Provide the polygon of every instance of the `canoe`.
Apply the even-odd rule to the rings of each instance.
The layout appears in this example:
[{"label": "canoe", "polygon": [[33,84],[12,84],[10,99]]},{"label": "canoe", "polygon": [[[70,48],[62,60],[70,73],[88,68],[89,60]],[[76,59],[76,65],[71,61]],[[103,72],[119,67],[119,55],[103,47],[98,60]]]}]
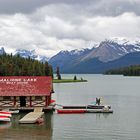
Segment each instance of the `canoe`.
[{"label": "canoe", "polygon": [[0,116],[1,116],[11,117],[11,115],[12,117],[11,112],[5,111],[0,111]]},{"label": "canoe", "polygon": [[60,114],[74,114],[85,113],[87,111],[83,109],[57,109],[57,113]]},{"label": "canoe", "polygon": [[0,122],[10,122],[11,121],[9,117],[5,116],[0,116]]},{"label": "canoe", "polygon": [[12,114],[18,114],[19,112],[19,110],[15,110],[11,111],[13,110],[8,111]]}]

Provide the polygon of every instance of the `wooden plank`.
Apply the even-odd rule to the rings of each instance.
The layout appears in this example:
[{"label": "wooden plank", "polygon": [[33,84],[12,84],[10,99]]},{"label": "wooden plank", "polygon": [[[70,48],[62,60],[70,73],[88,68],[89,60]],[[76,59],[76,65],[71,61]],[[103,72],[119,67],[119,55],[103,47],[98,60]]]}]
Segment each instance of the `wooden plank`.
[{"label": "wooden plank", "polygon": [[37,121],[37,119],[41,118],[44,113],[45,112],[31,112],[29,113],[23,117],[23,118],[19,120],[19,123],[36,123]]},{"label": "wooden plank", "polygon": [[34,112],[42,112],[43,108],[41,107],[35,107],[34,110]]},{"label": "wooden plank", "polygon": [[[33,112],[34,111],[34,107],[21,107],[15,106],[17,107],[10,107],[10,110],[17,110],[17,109],[21,112]],[[41,111],[46,112],[51,112],[55,110],[54,107],[55,106],[48,106],[46,107],[41,107],[44,109]],[[5,106],[5,108],[6,108],[6,107]]]}]

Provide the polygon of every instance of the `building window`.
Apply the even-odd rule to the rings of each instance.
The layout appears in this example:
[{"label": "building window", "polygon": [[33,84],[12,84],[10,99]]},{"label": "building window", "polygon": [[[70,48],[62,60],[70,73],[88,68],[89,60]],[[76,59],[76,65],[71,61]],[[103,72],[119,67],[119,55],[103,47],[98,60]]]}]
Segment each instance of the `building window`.
[{"label": "building window", "polygon": [[0,101],[4,100],[3,99],[3,96],[0,96]]},{"label": "building window", "polygon": [[31,99],[33,102],[35,100],[35,96],[32,96]]},{"label": "building window", "polygon": [[35,100],[40,101],[42,101],[42,96],[35,96]]},{"label": "building window", "polygon": [[28,96],[26,98],[28,102],[30,99],[30,97]]},{"label": "building window", "polygon": [[19,101],[20,100],[18,96],[16,96],[16,101]]},{"label": "building window", "polygon": [[12,99],[11,98],[10,96],[4,96],[3,99],[4,101],[8,101]]},{"label": "building window", "polygon": [[45,96],[43,96],[42,99],[44,102],[46,100]]}]

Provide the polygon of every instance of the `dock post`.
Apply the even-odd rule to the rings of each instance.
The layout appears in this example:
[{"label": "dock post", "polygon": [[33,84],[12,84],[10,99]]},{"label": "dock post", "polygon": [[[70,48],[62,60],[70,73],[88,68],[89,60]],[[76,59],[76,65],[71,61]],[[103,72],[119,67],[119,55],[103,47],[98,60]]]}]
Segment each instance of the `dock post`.
[{"label": "dock post", "polygon": [[14,95],[14,106],[16,106],[16,97]]},{"label": "dock post", "polygon": [[30,107],[32,107],[32,97],[31,96],[29,97]]},{"label": "dock post", "polygon": [[45,102],[45,106],[48,106],[48,97],[46,95],[45,99],[46,101]]}]

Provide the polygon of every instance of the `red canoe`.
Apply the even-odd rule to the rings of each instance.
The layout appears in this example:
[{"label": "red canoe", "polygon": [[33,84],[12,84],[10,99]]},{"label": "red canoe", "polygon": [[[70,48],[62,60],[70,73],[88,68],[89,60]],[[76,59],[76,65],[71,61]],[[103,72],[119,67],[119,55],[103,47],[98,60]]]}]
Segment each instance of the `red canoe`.
[{"label": "red canoe", "polygon": [[0,116],[0,122],[10,122],[10,118],[6,116]]},{"label": "red canoe", "polygon": [[11,112],[5,111],[0,111],[0,116],[12,117],[11,116]]},{"label": "red canoe", "polygon": [[62,114],[73,114],[86,113],[86,111],[82,109],[59,109],[58,108],[57,113]]}]

